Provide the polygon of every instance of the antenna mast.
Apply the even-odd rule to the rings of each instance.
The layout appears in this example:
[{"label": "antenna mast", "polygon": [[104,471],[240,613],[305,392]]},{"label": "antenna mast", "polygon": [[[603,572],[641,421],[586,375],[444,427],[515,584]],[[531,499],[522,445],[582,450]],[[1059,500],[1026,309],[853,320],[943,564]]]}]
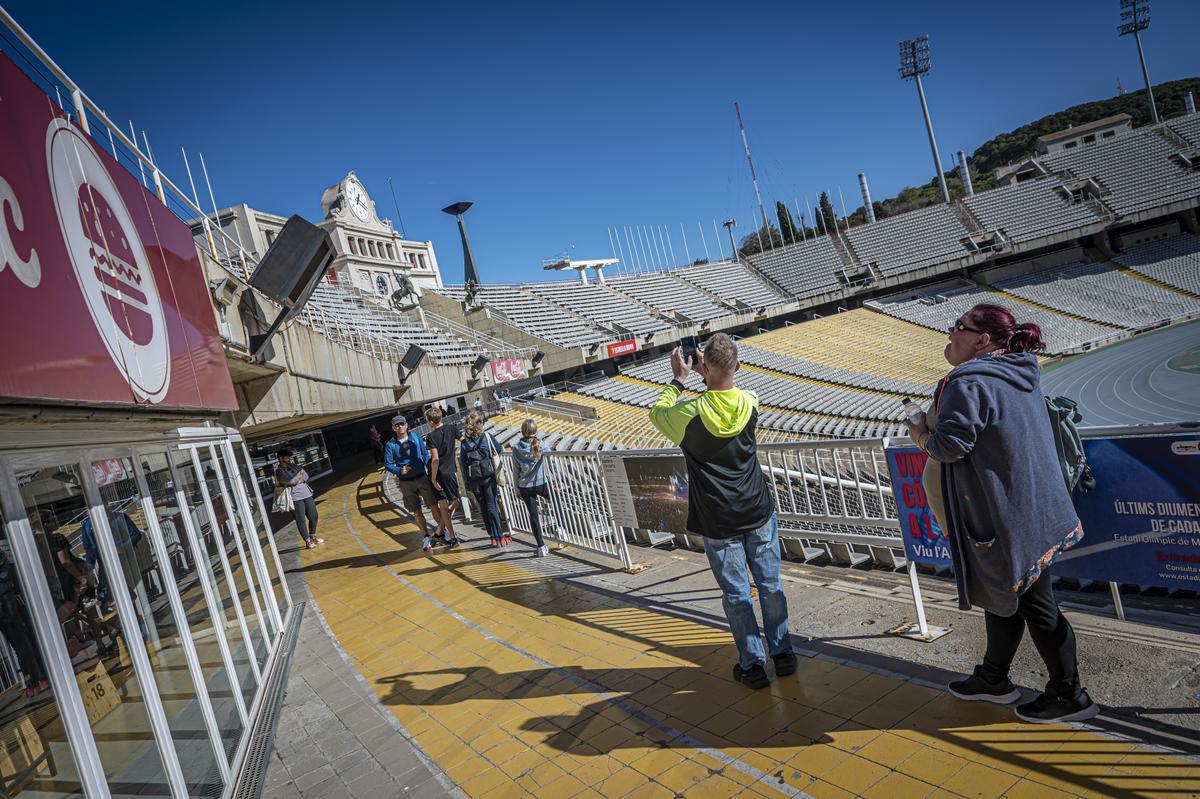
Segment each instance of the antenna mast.
[{"label": "antenna mast", "polygon": [[769,233],[770,227],[761,196],[757,179],[744,126],[740,112],[739,104],[735,101],[735,110],[748,163],[758,204],[762,218],[763,226]]}]

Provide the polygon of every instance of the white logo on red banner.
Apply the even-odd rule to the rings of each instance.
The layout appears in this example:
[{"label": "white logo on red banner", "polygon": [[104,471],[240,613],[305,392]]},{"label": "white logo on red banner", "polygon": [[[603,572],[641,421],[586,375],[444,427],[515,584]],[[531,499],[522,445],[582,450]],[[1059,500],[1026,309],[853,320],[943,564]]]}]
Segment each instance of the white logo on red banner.
[{"label": "white logo on red banner", "polygon": [[618,342],[612,343],[607,346],[608,357],[614,357],[632,352],[636,350],[636,341],[632,338]]},{"label": "white logo on red banner", "polygon": [[24,230],[24,219],[21,207],[14,191],[8,182],[0,176],[0,273],[9,266],[19,281],[29,288],[37,288],[41,281],[41,269],[37,251],[31,248],[27,259],[21,259],[6,221],[6,210],[11,217],[16,231],[20,232]]},{"label": "white logo on red banner", "polygon": [[168,392],[171,365],[164,311],[144,247],[116,185],[86,138],[60,117],[51,122],[46,134],[46,152],[51,186],[61,231],[77,280],[94,323],[117,369],[121,372],[140,401],[160,402]]},{"label": "white logo on red banner", "polygon": [[494,382],[499,383],[507,382],[516,379],[522,379],[528,376],[522,359],[499,359],[491,362],[491,366]]}]

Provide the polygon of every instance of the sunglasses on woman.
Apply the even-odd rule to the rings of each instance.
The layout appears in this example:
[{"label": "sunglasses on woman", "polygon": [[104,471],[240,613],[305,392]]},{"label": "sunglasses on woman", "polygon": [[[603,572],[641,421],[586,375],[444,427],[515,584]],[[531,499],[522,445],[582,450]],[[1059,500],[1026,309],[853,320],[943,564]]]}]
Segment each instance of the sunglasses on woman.
[{"label": "sunglasses on woman", "polygon": [[984,331],[978,329],[965,324],[961,318],[952,323],[948,328],[948,332],[951,333],[961,331],[970,332],[978,334],[982,334]]}]

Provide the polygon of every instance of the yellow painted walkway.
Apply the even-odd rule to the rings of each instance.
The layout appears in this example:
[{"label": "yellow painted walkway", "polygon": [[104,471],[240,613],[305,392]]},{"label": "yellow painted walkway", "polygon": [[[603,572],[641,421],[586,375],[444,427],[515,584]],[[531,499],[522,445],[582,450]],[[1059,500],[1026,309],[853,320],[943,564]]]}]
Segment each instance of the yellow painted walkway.
[{"label": "yellow painted walkway", "polygon": [[387,505],[376,473],[337,485],[321,498],[324,547],[301,553],[312,595],[338,640],[384,703],[442,770],[471,797],[758,797],[1064,797],[1068,796],[1181,797],[1200,795],[1200,763],[1075,727],[1023,725],[1007,709],[958,701],[941,691],[816,658],[802,658],[797,673],[760,692],[744,689],[728,676],[735,652],[728,633],[537,574],[530,569],[469,549],[424,555],[415,528]]}]

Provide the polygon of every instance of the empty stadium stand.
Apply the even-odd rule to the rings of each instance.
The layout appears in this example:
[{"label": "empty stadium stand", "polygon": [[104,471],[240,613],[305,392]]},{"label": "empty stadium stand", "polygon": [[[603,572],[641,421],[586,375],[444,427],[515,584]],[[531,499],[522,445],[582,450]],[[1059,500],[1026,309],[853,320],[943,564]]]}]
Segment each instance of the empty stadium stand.
[{"label": "empty stadium stand", "polygon": [[757,270],[798,299],[812,297],[835,291],[844,286],[840,277],[844,271],[844,262],[831,238],[827,236],[823,236],[749,256],[748,261]]},{"label": "empty stadium stand", "polygon": [[[1117,263],[1145,276],[1200,297],[1200,237],[1185,233],[1173,237],[1155,240],[1127,247],[1124,253],[1115,259]],[[1200,135],[1200,115],[1196,115],[1196,128]]]},{"label": "empty stadium stand", "polygon": [[575,314],[601,323],[614,322],[633,333],[642,333],[667,329],[672,324],[639,302],[630,302],[629,298],[600,284],[592,283],[588,284],[572,281],[557,281],[553,282],[526,284],[525,289],[565,307]]},{"label": "empty stadium stand", "polygon": [[1009,308],[1020,322],[1033,322],[1040,326],[1050,354],[1065,353],[1079,348],[1086,344],[1112,337],[1117,329],[1051,312],[996,293],[964,281],[955,281],[947,284],[897,294],[868,301],[865,305],[887,315],[935,330],[945,332],[950,325],[976,304],[995,303]]},{"label": "empty stadium stand", "polygon": [[1184,115],[1168,121],[1166,125],[1170,128],[1179,136],[1184,139],[1194,147],[1200,148],[1200,112]]},{"label": "empty stadium stand", "polygon": [[818,363],[749,345],[749,339],[739,342],[739,358],[744,363],[804,378],[871,390],[883,391],[906,395],[930,395],[934,387],[932,383],[899,379],[869,374]]},{"label": "empty stadium stand", "polygon": [[1152,327],[1200,313],[1200,300],[1160,287],[1097,263],[1075,262],[993,282],[996,288],[1019,297],[1083,318],[1117,325],[1134,330]]},{"label": "empty stadium stand", "polygon": [[[565,348],[577,347],[594,342],[613,338],[613,334],[599,329],[593,323],[546,299],[516,286],[487,285],[480,288],[479,298],[484,304],[501,313],[512,325],[528,333]],[[466,293],[462,286],[447,286],[437,291],[458,301],[465,300]]]},{"label": "empty stadium stand", "polygon": [[682,280],[675,279],[670,272],[653,272],[632,276],[614,278],[607,282],[610,287],[642,303],[655,308],[660,312],[679,312],[689,320],[700,321],[710,320],[733,313],[733,308],[719,304],[703,291]]},{"label": "empty stadium stand", "polygon": [[[1130,216],[1179,201],[1193,201],[1200,193],[1200,172],[1186,165],[1179,157],[1184,149],[1159,126],[1148,126],[1083,147],[1039,158],[1040,163],[1053,172],[1068,172],[1077,179],[1095,178],[1106,192],[1101,199],[1119,216]],[[1184,126],[1190,131],[1191,122]]]},{"label": "empty stadium stand", "polygon": [[948,263],[972,254],[963,243],[970,233],[954,212],[946,205],[936,205],[852,228],[845,234],[852,252],[863,265],[874,264],[885,277],[898,275],[942,263]]},{"label": "empty stadium stand", "polygon": [[671,273],[676,277],[686,281],[713,295],[732,300],[738,300],[752,307],[770,307],[788,302],[790,298],[780,294],[751,269],[739,262],[722,261],[714,263],[694,265]]},{"label": "empty stadium stand", "polygon": [[985,229],[1001,231],[1009,242],[1015,244],[1070,231],[1105,222],[1087,201],[1071,201],[1060,179],[1053,177],[1044,177],[978,193],[962,200],[963,204]]}]

